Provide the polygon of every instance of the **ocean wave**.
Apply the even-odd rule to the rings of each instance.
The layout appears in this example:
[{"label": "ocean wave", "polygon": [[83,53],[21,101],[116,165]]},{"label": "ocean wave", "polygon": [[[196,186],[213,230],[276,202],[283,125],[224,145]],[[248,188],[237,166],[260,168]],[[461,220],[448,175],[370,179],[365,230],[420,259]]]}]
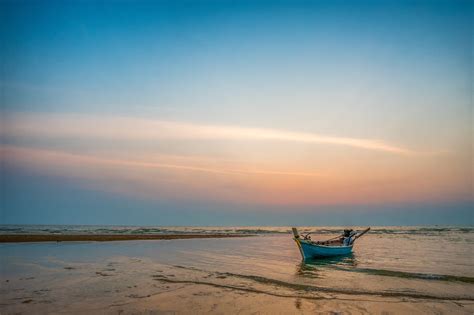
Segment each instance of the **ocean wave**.
[{"label": "ocean wave", "polygon": [[[119,226],[86,226],[74,225],[66,226],[62,225],[58,226],[24,225],[26,226],[14,225],[2,225],[0,228],[0,234],[139,234],[207,234],[220,233],[231,234],[254,235],[291,234],[291,227],[187,227]],[[465,234],[474,233],[474,227],[450,227],[433,226],[431,227],[371,227],[370,235],[419,235],[432,236],[452,234]],[[344,227],[297,227],[301,233],[312,233],[316,235],[333,235],[341,233]],[[355,230],[360,230],[365,227],[354,227]]]}]

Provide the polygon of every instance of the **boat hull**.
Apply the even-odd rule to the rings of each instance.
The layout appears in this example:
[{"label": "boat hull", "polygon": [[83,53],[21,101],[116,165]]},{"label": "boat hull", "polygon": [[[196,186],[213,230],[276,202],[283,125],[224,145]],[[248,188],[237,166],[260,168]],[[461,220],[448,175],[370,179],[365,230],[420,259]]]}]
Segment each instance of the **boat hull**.
[{"label": "boat hull", "polygon": [[309,242],[305,240],[295,239],[295,243],[296,242],[300,250],[302,256],[304,260],[317,258],[337,256],[346,255],[351,254],[353,246],[326,246],[314,244]]}]

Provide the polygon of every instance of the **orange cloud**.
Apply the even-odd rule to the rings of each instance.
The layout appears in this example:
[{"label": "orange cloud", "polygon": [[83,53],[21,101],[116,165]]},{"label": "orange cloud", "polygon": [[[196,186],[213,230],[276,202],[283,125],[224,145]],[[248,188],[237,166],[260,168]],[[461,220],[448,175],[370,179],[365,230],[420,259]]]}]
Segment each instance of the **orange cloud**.
[{"label": "orange cloud", "polygon": [[[308,165],[288,165],[286,169],[272,169],[260,167],[253,169],[241,162],[198,159],[192,157],[160,156],[144,160],[115,158],[48,150],[3,146],[0,150],[2,159],[8,163],[37,172],[76,179],[79,184],[96,190],[155,199],[201,200],[273,205],[313,205],[358,203],[369,204],[388,202],[396,202],[445,199],[450,197],[469,198],[469,189],[463,186],[462,174],[455,175],[450,169],[433,172],[437,166],[436,162],[421,161],[415,165],[398,165],[389,160],[378,164],[367,161],[370,165],[354,163],[332,168],[320,173],[307,172]],[[330,161],[336,165],[339,161]]]}]

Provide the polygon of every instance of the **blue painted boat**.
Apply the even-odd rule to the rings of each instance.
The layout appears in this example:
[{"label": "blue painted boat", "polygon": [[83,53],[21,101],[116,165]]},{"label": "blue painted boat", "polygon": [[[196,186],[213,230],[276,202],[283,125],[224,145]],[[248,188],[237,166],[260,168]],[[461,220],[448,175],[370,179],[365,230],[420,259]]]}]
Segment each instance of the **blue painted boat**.
[{"label": "blue painted boat", "polygon": [[321,242],[315,242],[310,239],[309,233],[302,237],[299,234],[296,228],[292,228],[295,242],[297,244],[303,259],[304,260],[326,257],[345,255],[351,254],[355,240],[363,235],[371,229],[369,228],[359,233],[347,229],[345,235],[341,235],[329,240]]}]

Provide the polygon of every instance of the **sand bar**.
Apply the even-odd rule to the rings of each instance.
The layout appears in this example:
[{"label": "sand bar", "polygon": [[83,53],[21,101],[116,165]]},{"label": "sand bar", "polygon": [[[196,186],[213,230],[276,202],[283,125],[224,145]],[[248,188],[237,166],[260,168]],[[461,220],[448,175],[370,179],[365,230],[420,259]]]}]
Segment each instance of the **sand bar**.
[{"label": "sand bar", "polygon": [[53,234],[52,235],[46,234],[37,234],[33,235],[19,234],[5,234],[0,236],[0,243],[27,242],[52,242],[75,241],[97,241],[101,242],[106,241],[115,241],[138,240],[163,240],[184,239],[207,238],[221,238],[244,237],[251,236],[253,235],[231,234],[142,234],[138,235],[132,234],[121,235],[109,234],[104,234],[100,235],[94,234],[80,234],[76,235],[72,234],[67,235]]}]

